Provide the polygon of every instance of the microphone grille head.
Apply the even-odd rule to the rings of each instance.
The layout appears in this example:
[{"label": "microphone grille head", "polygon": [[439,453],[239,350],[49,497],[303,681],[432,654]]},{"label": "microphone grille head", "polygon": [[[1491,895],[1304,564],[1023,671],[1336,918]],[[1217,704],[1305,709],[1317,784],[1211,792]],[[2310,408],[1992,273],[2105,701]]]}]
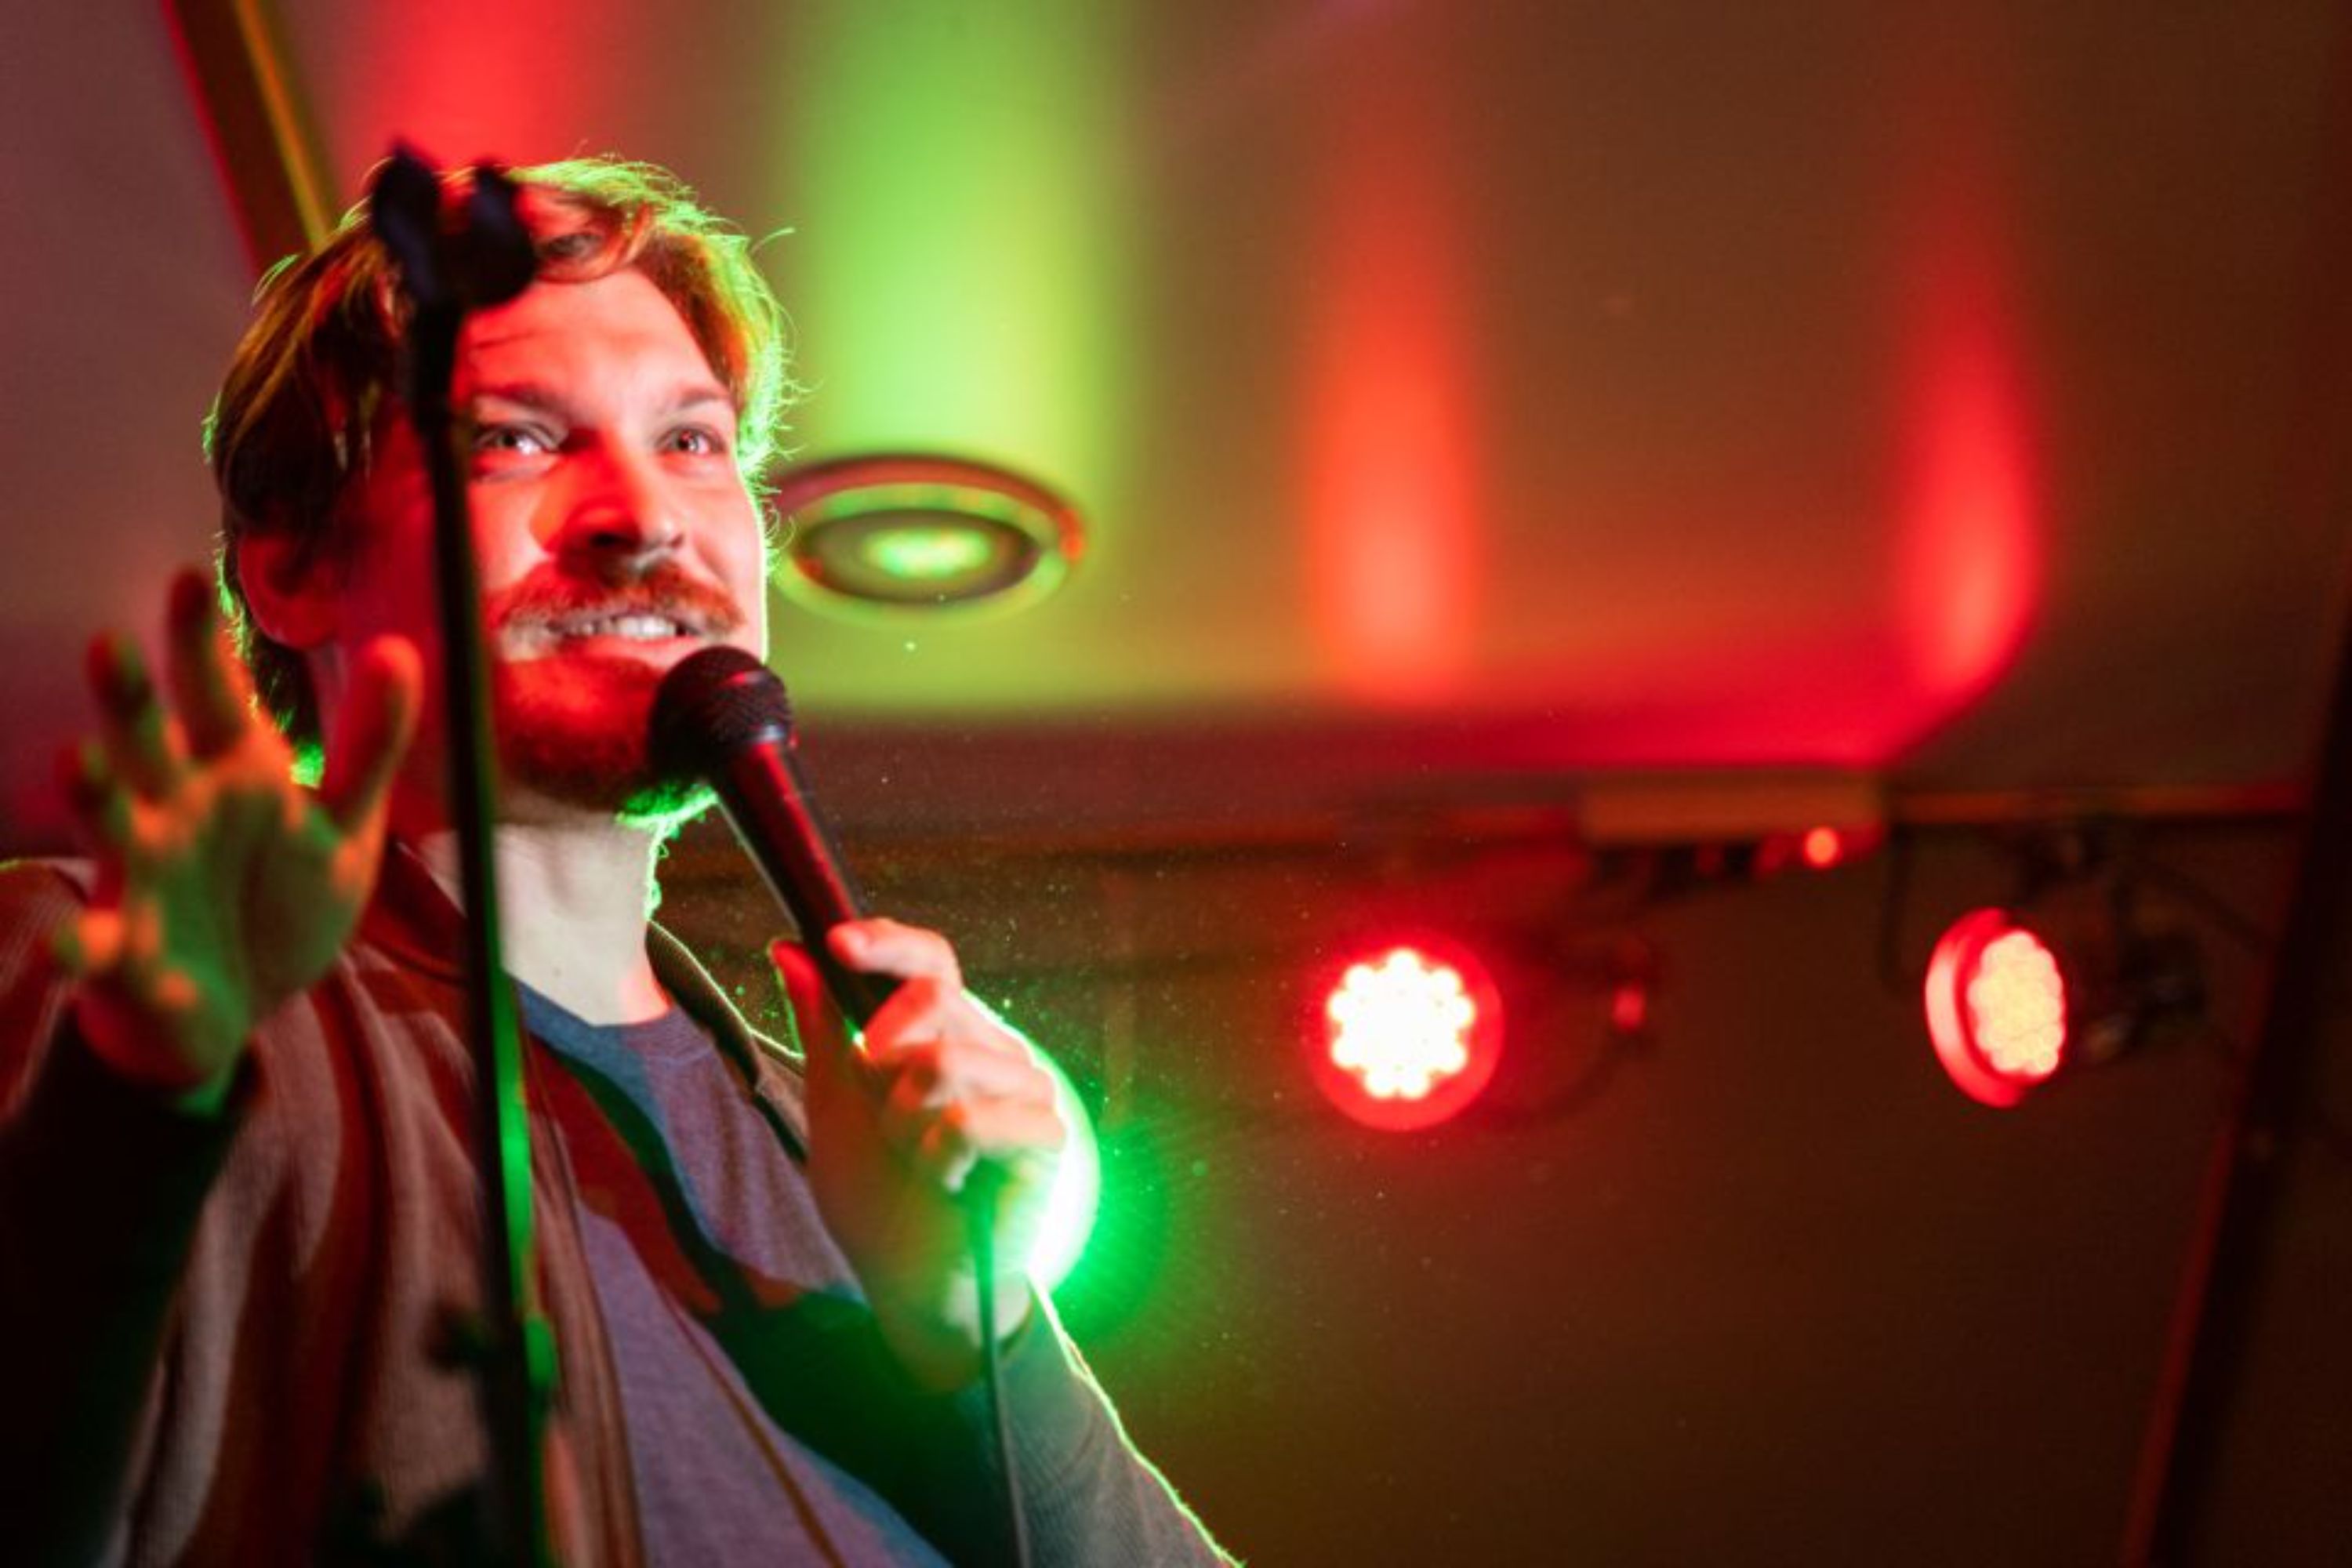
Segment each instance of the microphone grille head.
[{"label": "microphone grille head", "polygon": [[671,668],[659,684],[652,708],[648,740],[650,759],[663,774],[673,777],[707,775],[730,756],[754,744],[791,744],[793,734],[791,701],[783,683],[760,658],[739,648],[715,646],[698,652]]}]

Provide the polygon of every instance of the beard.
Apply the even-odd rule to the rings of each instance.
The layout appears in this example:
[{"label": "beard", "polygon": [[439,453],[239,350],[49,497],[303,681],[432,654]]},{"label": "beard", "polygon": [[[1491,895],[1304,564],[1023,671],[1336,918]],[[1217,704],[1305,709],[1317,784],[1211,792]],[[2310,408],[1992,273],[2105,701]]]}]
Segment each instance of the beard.
[{"label": "beard", "polygon": [[499,662],[493,667],[493,714],[502,767],[512,783],[561,804],[607,813],[630,825],[674,830],[715,805],[715,795],[699,778],[665,776],[651,763],[647,737],[652,704],[664,671],[631,658],[572,656]]},{"label": "beard", "polygon": [[655,615],[676,620],[706,639],[730,636],[742,625],[741,614],[723,593],[667,564],[627,584],[586,581],[562,572],[536,573],[496,597],[487,616],[505,647],[491,670],[493,714],[502,765],[514,783],[557,803],[609,813],[631,825],[672,829],[709,808],[716,797],[700,779],[668,776],[654,766],[649,751],[649,715],[666,668],[622,654],[592,650],[562,637],[561,627],[583,616]]}]

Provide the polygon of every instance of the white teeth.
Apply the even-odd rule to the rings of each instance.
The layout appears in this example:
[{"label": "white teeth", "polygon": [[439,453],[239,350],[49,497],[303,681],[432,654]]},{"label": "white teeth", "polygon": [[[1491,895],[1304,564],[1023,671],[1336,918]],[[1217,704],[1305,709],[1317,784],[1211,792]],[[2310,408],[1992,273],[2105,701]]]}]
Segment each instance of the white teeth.
[{"label": "white teeth", "polygon": [[666,617],[648,616],[632,616],[615,618],[611,635],[628,639],[649,640],[664,639],[677,636],[680,629],[676,623]]},{"label": "white teeth", "polygon": [[680,624],[666,616],[642,614],[632,614],[562,621],[552,628],[558,637],[571,638],[610,637],[626,640],[662,640],[684,635]]}]

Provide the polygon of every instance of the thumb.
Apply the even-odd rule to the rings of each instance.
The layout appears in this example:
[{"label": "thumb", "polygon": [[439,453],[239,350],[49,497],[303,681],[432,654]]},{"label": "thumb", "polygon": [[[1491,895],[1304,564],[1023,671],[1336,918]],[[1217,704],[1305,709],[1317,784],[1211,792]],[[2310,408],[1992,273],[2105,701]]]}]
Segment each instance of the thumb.
[{"label": "thumb", "polygon": [[799,942],[779,939],[770,943],[769,953],[791,1008],[795,1029],[803,1049],[812,1087],[837,1085],[845,1074],[861,1077],[862,1053],[851,1037],[847,1023],[827,989],[821,972],[810,952]]},{"label": "thumb", "polygon": [[415,645],[404,637],[386,637],[372,641],[359,655],[346,708],[329,743],[319,797],[331,816],[346,834],[356,831],[379,812],[414,733],[422,700],[422,661]]}]

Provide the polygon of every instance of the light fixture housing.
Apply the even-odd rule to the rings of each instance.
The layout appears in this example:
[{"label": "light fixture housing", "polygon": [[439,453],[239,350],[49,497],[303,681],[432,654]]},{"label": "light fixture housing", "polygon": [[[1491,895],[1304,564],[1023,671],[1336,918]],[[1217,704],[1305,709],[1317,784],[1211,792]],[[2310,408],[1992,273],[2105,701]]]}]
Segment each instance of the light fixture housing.
[{"label": "light fixture housing", "polygon": [[1460,1113],[1485,1090],[1500,1058],[1503,1023],[1500,998],[1483,964],[1464,947],[1441,938],[1417,934],[1350,948],[1349,956],[1320,970],[1305,1041],[1311,1074],[1327,1099],[1351,1120],[1383,1131],[1430,1128]]},{"label": "light fixture housing", "polygon": [[1985,908],[1966,913],[1947,929],[1936,945],[1926,975],[1924,1003],[1930,1039],[1938,1059],[1957,1088],[1982,1104],[2003,1109],[2013,1106],[2059,1070],[2070,1047],[2069,985],[2056,952],[2045,940],[2002,908]]},{"label": "light fixture housing", "polygon": [[1034,604],[1059,587],[1084,552],[1085,534],[1079,513],[1067,499],[1034,479],[984,463],[938,455],[892,454],[838,458],[793,468],[782,476],[772,500],[783,532],[774,579],[784,596],[824,613],[856,619],[897,621],[1008,613]]}]

